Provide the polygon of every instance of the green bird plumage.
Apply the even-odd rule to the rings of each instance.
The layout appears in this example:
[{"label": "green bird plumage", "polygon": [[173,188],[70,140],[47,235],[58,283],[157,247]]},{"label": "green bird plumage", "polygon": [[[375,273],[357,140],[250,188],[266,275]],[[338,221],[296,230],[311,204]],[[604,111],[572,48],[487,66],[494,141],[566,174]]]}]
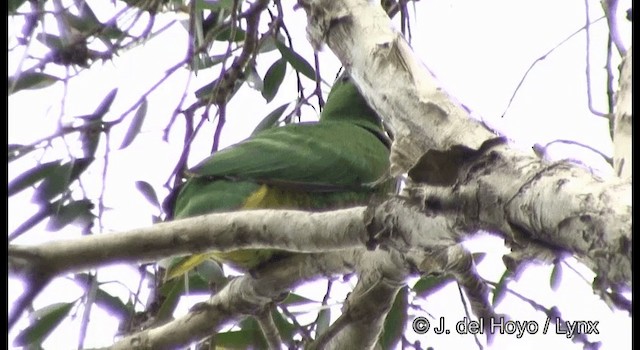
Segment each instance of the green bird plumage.
[{"label": "green bird plumage", "polygon": [[[344,74],[333,86],[318,122],[293,124],[264,130],[239,143],[215,153],[187,172],[187,180],[180,190],[175,203],[173,216],[177,219],[217,212],[262,208],[311,210],[322,211],[366,204],[373,195],[389,192],[395,188],[392,180],[380,181],[386,176],[389,165],[389,146],[378,115],[370,108],[353,83]],[[253,269],[279,253],[271,250],[241,250],[232,252],[195,255],[170,270],[167,276],[172,277],[183,274],[209,257],[241,269]]]}]

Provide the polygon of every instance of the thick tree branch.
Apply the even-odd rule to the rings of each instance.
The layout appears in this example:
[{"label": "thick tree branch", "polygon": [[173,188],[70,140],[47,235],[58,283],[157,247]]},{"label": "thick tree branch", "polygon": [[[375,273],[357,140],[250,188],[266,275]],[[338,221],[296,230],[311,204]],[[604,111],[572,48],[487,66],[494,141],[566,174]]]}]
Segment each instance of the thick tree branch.
[{"label": "thick tree branch", "polygon": [[20,274],[34,268],[48,276],[55,276],[65,273],[84,270],[111,263],[142,262],[154,261],[171,256],[199,253],[211,250],[225,251],[243,248],[273,248],[301,252],[319,252],[363,246],[367,241],[366,231],[362,219],[365,207],[358,207],[332,212],[316,213],[288,210],[261,210],[215,214],[163,223],[126,232],[87,236],[74,239],[55,241],[37,245],[10,245],[9,250],[9,272]]},{"label": "thick tree branch", "polygon": [[351,272],[353,267],[362,256],[371,253],[361,249],[355,250],[321,254],[301,254],[270,264],[253,276],[248,274],[230,281],[224,288],[214,295],[207,302],[195,305],[188,314],[157,328],[146,330],[123,339],[114,344],[110,349],[173,349],[210,335],[212,330],[218,329],[225,324],[243,315],[252,315],[261,313],[266,306],[286,292],[305,282],[318,278]]},{"label": "thick tree branch", "polygon": [[630,180],[632,175],[632,104],[632,48],[630,47],[622,61],[620,69],[619,87],[618,91],[613,124],[614,160],[614,170],[621,178]]},{"label": "thick tree branch", "polygon": [[[409,184],[404,193],[411,200],[391,199],[376,208],[369,225],[369,231],[380,232],[375,238],[378,243],[390,245],[401,251],[426,250],[442,249],[478,230],[500,233],[512,247],[512,256],[505,257],[514,263],[534,259],[550,260],[557,254],[573,254],[598,274],[599,284],[593,286],[603,293],[610,287],[631,287],[631,185],[614,177],[606,180],[595,177],[587,169],[566,161],[549,164],[531,160],[528,156],[510,154],[508,145],[502,144],[486,149],[473,159],[462,162],[455,173],[454,186],[435,186],[427,184]],[[432,153],[428,153],[410,173],[418,177],[416,169],[430,163],[433,167],[444,168],[445,164],[437,166],[427,160]],[[452,163],[455,152],[450,152],[446,159]]]},{"label": "thick tree branch", "polygon": [[[631,186],[614,178],[601,180],[578,164],[566,162],[551,164],[533,154],[512,148],[470,117],[460,105],[443,91],[436,80],[423,65],[377,3],[364,0],[329,1],[318,0],[302,2],[308,16],[308,35],[317,48],[325,42],[346,67],[369,102],[384,119],[390,123],[396,136],[391,159],[394,173],[409,171],[409,176],[422,192],[423,211],[409,211],[389,201],[388,227],[396,234],[412,229],[414,233],[403,236],[407,247],[416,248],[427,242],[431,244],[440,239],[445,247],[452,240],[479,229],[502,233],[516,251],[528,246],[547,247],[546,251],[568,251],[577,255],[598,274],[603,286],[631,286]],[[435,231],[421,229],[420,221],[439,222],[443,229]],[[408,194],[415,199],[418,189]]]},{"label": "thick tree branch", "polygon": [[46,284],[53,278],[64,274],[116,263],[137,263],[155,261],[172,256],[199,253],[212,250],[225,251],[243,248],[268,248],[311,253],[366,246],[367,236],[363,221],[364,206],[330,213],[312,213],[297,211],[276,211],[262,210],[216,214],[163,223],[148,227],[125,232],[87,236],[74,239],[55,241],[37,245],[10,245],[9,250],[9,272],[23,277],[28,281],[27,290],[15,305],[9,316],[10,328],[14,325],[26,307]]},{"label": "thick tree branch", "polygon": [[[320,343],[335,344],[334,349],[346,344],[375,344],[387,312],[398,290],[407,276],[435,251],[445,251],[456,242],[442,230],[446,230],[441,217],[426,218],[419,214],[420,231],[433,232],[432,236],[421,233],[423,240],[416,250],[401,249],[407,254],[386,248],[370,252],[364,247],[374,248],[375,244],[368,236],[367,231],[378,233],[365,225],[365,207],[313,214],[296,211],[250,211],[216,214],[155,225],[149,228],[114,234],[85,237],[33,246],[11,246],[10,251],[10,271],[34,275],[46,274],[49,279],[62,273],[95,267],[116,262],[140,262],[182,253],[194,253],[209,249],[274,248],[303,252],[326,251],[330,253],[296,255],[292,258],[276,262],[243,278],[242,286],[230,285],[211,299],[210,306],[195,308],[191,314],[160,328],[132,336],[118,343],[115,349],[135,344],[166,344],[184,344],[210,334],[211,329],[224,324],[242,314],[255,314],[263,311],[266,304],[271,303],[275,297],[314,276],[350,272],[355,268],[359,273],[359,285],[349,299],[342,319]],[[446,270],[451,261],[447,260],[439,264],[438,271]],[[415,218],[402,218],[408,223],[417,224]],[[388,217],[388,213],[381,211],[383,220]],[[431,266],[421,271],[435,271]],[[355,246],[355,250],[343,250]],[[374,308],[370,305],[386,305]]]}]

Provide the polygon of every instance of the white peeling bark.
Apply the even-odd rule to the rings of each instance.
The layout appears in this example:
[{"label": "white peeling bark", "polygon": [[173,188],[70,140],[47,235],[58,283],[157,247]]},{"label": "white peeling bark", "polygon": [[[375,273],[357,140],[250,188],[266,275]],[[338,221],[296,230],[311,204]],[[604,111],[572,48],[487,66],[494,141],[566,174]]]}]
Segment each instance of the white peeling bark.
[{"label": "white peeling bark", "polygon": [[345,66],[369,103],[392,127],[396,138],[392,150],[392,174],[396,175],[407,171],[427,149],[446,149],[454,145],[462,144],[476,148],[486,140],[495,136],[477,121],[469,118],[467,112],[442,89],[435,78],[415,55],[403,36],[393,27],[390,20],[378,2],[363,0],[313,0],[304,2],[303,7],[307,10],[308,18],[307,30],[310,41],[317,48],[326,43]]},{"label": "white peeling bark", "polygon": [[234,320],[245,315],[254,315],[261,312],[271,302],[298,285],[316,278],[333,276],[350,272],[362,255],[372,254],[362,249],[322,254],[305,254],[293,256],[287,259],[273,263],[259,272],[257,276],[247,275],[231,280],[224,288],[214,295],[207,302],[195,305],[188,314],[159,327],[149,329],[121,339],[109,348],[113,350],[126,349],[173,349],[180,348],[210,335],[214,331]]},{"label": "white peeling bark", "polygon": [[[423,272],[456,272],[467,282],[465,287],[477,295],[476,314],[484,313],[486,293],[477,286],[477,276],[467,277],[458,264],[469,257],[456,246],[458,240],[480,229],[499,233],[513,246],[515,256],[525,259],[567,250],[592,267],[604,282],[595,288],[607,289],[609,285],[631,285],[631,186],[616,179],[599,179],[578,165],[567,163],[548,164],[532,153],[520,153],[501,143],[479,151],[494,135],[475,120],[470,119],[465,110],[440,88],[436,80],[416,57],[377,3],[364,0],[310,0],[302,4],[309,16],[309,37],[317,47],[325,41],[346,67],[369,102],[393,128],[396,136],[392,154],[392,174],[404,173],[416,165],[448,170],[445,177],[414,178],[406,190],[407,198],[391,199],[374,209],[373,224],[365,228],[364,207],[318,214],[295,211],[257,211],[217,214],[163,224],[127,233],[83,237],[76,241],[55,242],[40,246],[10,246],[10,270],[19,271],[33,262],[55,274],[80,270],[116,262],[150,261],[174,255],[203,252],[208,249],[271,248],[302,252],[330,251],[326,254],[296,256],[269,266],[256,278],[245,276],[231,283],[206,304],[194,309],[189,315],[164,326],[122,339],[113,348],[149,347],[170,348],[199,339],[238,315],[255,313],[276,296],[309,278],[346,272],[358,266],[360,281],[346,304],[344,319],[324,341],[328,348],[350,348],[374,345],[394,296],[410,269],[416,267]],[[389,251],[365,252],[363,247],[372,245],[367,230],[374,234],[373,241]],[[423,155],[429,150],[440,150],[441,154],[422,165]],[[465,147],[462,153],[478,150],[476,155],[454,159],[461,146]],[[387,303],[378,310],[369,310],[376,302]],[[619,121],[622,141],[625,120],[622,116]],[[622,173],[630,164],[621,161]],[[630,151],[620,158],[630,157]]]},{"label": "white peeling bark", "polygon": [[341,316],[322,334],[309,346],[309,350],[322,349],[368,349],[375,346],[381,333],[385,318],[391,307],[398,291],[405,283],[405,279],[411,272],[403,257],[396,251],[384,251],[380,249],[361,255],[357,264],[358,282],[354,289],[349,295],[343,306]]},{"label": "white peeling bark", "polygon": [[[303,5],[308,15],[308,32],[310,39],[317,46],[325,42],[345,66],[370,103],[393,128],[398,138],[394,144],[396,158],[391,160],[396,171],[403,171],[416,164],[419,157],[425,155],[414,172],[425,178],[417,180],[410,171],[408,176],[428,193],[466,190],[477,201],[455,202],[452,197],[438,198],[461,211],[470,204],[477,212],[466,212],[456,217],[456,223],[474,221],[474,217],[482,219],[474,225],[451,226],[450,236],[468,235],[479,228],[501,233],[516,243],[540,241],[554,249],[566,250],[579,256],[607,280],[613,283],[630,284],[630,265],[631,217],[630,186],[615,179],[600,180],[579,165],[567,163],[557,166],[540,159],[531,152],[524,152],[502,145],[491,147],[486,141],[496,136],[473,119],[448,95],[439,87],[437,82],[415,55],[400,33],[395,29],[378,3],[364,0],[311,0]],[[391,223],[397,226],[412,225],[402,219]],[[414,244],[421,245],[423,237],[413,236]],[[489,145],[490,150],[480,151],[480,145]],[[489,199],[499,201],[482,206]],[[479,162],[479,154],[485,154]],[[607,258],[599,257],[604,252]]]},{"label": "white peeling bark", "polygon": [[[588,170],[565,161],[549,164],[533,162],[526,156],[504,156],[506,145],[495,147],[462,168],[453,187],[419,185],[407,187],[405,195],[411,200],[392,199],[377,207],[371,230],[389,228],[389,236],[379,235],[376,240],[404,252],[412,250],[438,252],[478,230],[483,230],[500,234],[512,248],[512,253],[507,258],[517,264],[532,259],[549,261],[558,254],[573,254],[597,274],[600,284],[593,287],[604,293],[610,286],[630,287],[632,282],[631,192],[628,184],[614,177],[608,180],[593,177]],[[492,164],[488,168],[482,164]]]},{"label": "white peeling bark", "polygon": [[[534,153],[514,149],[496,139],[494,134],[468,115],[454,99],[441,89],[436,79],[418,59],[377,2],[362,0],[304,0],[302,6],[307,11],[309,39],[316,48],[326,43],[344,65],[369,103],[392,128],[395,135],[391,158],[393,176],[408,171],[410,181],[407,187],[408,202],[386,203],[387,209],[378,211],[375,220],[382,221],[397,238],[383,241],[402,251],[421,248],[434,252],[451,246],[449,242],[463,238],[481,229],[503,235],[512,248],[512,255],[505,257],[506,261],[521,263],[530,260],[552,257],[558,254],[574,254],[598,274],[594,289],[604,294],[612,287],[631,287],[631,186],[617,178],[601,179],[577,164],[568,162],[553,164],[538,158]],[[422,201],[423,210],[403,210],[402,205]],[[426,230],[423,225],[427,221],[440,223],[441,230]],[[620,146],[630,149],[622,140]]]},{"label": "white peeling bark", "polygon": [[619,83],[619,87],[615,109],[613,139],[614,147],[614,170],[621,178],[630,180],[632,176],[632,50],[630,47],[621,64]]},{"label": "white peeling bark", "polygon": [[356,207],[332,212],[314,213],[291,210],[259,210],[213,214],[158,224],[125,232],[86,236],[73,239],[54,241],[36,245],[12,245],[9,249],[9,265],[11,273],[32,270],[36,264],[40,273],[53,276],[65,273],[85,270],[112,263],[136,263],[154,261],[173,256],[200,253],[211,250],[224,251],[248,248],[262,249],[266,248],[286,250],[296,252],[322,252],[357,247],[363,247],[368,239],[363,221],[365,207]]}]

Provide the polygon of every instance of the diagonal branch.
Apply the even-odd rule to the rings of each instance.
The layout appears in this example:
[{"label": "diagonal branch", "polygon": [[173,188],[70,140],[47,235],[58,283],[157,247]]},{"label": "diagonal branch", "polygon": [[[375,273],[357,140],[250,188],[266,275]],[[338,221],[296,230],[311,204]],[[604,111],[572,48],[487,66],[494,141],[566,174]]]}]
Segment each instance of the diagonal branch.
[{"label": "diagonal branch", "polygon": [[171,349],[186,345],[196,340],[201,339],[211,334],[212,329],[218,329],[225,324],[237,319],[243,315],[252,315],[259,314],[266,306],[286,292],[305,282],[316,278],[330,276],[350,272],[362,254],[369,254],[363,249],[322,254],[307,254],[297,255],[271,264],[258,272],[257,276],[247,275],[232,280],[208,301],[194,306],[187,315],[170,322],[162,326],[144,331],[125,338],[114,344],[110,349],[130,349],[135,346],[152,349],[158,348]]}]

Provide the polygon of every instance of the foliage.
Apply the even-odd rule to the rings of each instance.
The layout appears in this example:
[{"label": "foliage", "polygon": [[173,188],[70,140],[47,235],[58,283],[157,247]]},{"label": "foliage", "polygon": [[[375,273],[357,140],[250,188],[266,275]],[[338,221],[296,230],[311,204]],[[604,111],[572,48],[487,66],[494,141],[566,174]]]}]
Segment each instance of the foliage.
[{"label": "foliage", "polygon": [[[23,169],[8,184],[8,199],[29,193],[38,209],[9,233],[9,242],[28,236],[44,222],[52,237],[73,225],[86,235],[111,231],[102,223],[109,210],[105,203],[107,175],[111,170],[108,162],[117,150],[113,147],[113,134],[125,134],[117,149],[127,151],[142,141],[146,124],[159,116],[148,114],[152,107],[149,97],[174,74],[188,70],[191,77],[214,77],[202,85],[186,87],[173,111],[164,132],[165,136],[182,131],[183,144],[171,146],[178,149],[172,173],[162,174],[167,180],[163,188],[154,188],[147,179],[138,179],[134,168],[129,175],[136,178],[135,187],[154,209],[153,223],[165,220],[160,197],[166,195],[165,201],[171,201],[170,190],[180,184],[196,139],[201,139],[212,133],[210,146],[213,151],[218,149],[224,125],[231,118],[242,118],[226,111],[245,82],[272,105],[253,132],[300,120],[303,111],[322,107],[322,73],[319,59],[303,55],[291,37],[300,34],[287,27],[287,13],[280,1],[198,0],[129,0],[113,2],[112,7],[98,1],[82,2],[13,0],[8,2],[11,25],[19,27],[10,42],[10,57],[25,56],[14,73],[8,77],[8,95],[13,95],[62,85],[66,88],[74,79],[103,64],[149,45],[175,22],[180,22],[188,33],[188,44],[174,45],[184,52],[184,59],[171,67],[123,112],[118,115],[111,110],[114,102],[127,99],[114,88],[90,111],[68,114],[62,102],[57,131],[32,143],[8,144],[8,164]],[[209,294],[221,288],[230,280],[227,271],[210,261],[189,274],[185,280],[162,281],[163,266],[139,265],[141,286],[144,280],[151,285],[148,301],[138,290],[128,288],[128,301],[118,297],[92,274],[76,274],[74,279],[84,290],[83,297],[72,302],[56,303],[30,313],[30,324],[12,341],[15,346],[39,347],[65,318],[75,317],[74,308],[90,310],[92,303],[107,310],[120,321],[120,334],[126,334],[162,323],[172,317],[181,296]],[[298,347],[325,331],[334,316],[328,304],[331,288],[327,288],[323,301],[313,300],[292,291],[272,311],[275,324],[284,343],[291,348]],[[413,310],[420,310],[422,300],[452,283],[452,276],[422,276],[408,287],[402,288],[395,299],[379,341],[384,349],[395,345],[412,346],[404,335]],[[258,324],[253,318],[246,318],[200,342],[202,346],[214,344],[224,348],[264,348],[266,343]],[[401,28],[409,34],[409,6],[406,1],[382,1],[390,15],[401,14]],[[276,98],[287,86],[283,83],[288,72],[296,75],[297,97],[284,103]],[[508,292],[508,285],[513,276],[507,270],[494,287],[492,304],[497,305]],[[563,263],[557,260],[549,277],[549,284],[555,291],[563,276]],[[98,192],[87,188],[91,181],[103,184]],[[157,24],[166,17],[173,19],[167,24]],[[85,313],[81,323],[88,324],[89,316]]]}]

